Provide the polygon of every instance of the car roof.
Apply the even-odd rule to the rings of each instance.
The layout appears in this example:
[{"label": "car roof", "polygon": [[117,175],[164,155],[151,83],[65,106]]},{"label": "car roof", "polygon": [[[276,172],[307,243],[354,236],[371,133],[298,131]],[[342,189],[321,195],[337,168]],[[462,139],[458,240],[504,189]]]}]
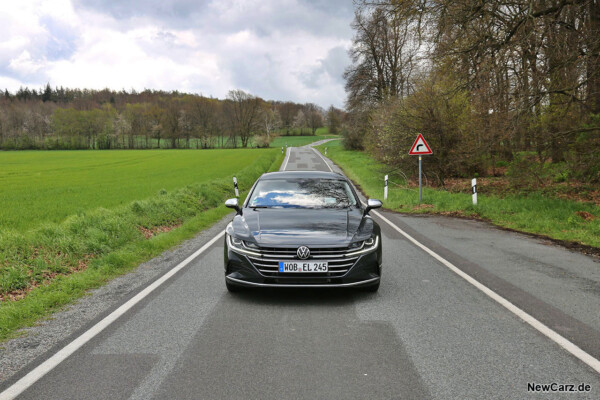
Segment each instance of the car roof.
[{"label": "car roof", "polygon": [[276,172],[272,172],[263,174],[260,178],[260,180],[281,179],[288,179],[293,178],[306,179],[317,178],[324,179],[328,179],[347,180],[344,176],[338,173],[318,171],[280,171]]}]

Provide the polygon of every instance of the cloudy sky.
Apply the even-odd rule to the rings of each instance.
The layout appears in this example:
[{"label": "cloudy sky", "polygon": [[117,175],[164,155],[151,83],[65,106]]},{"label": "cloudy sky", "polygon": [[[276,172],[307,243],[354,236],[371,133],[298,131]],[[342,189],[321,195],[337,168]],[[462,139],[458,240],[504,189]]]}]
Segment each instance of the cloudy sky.
[{"label": "cloudy sky", "polygon": [[342,108],[345,98],[342,75],[349,62],[347,51],[351,43],[352,31],[349,25],[353,17],[353,0],[16,0],[0,0],[0,88],[15,91],[21,86],[41,87],[48,82],[53,86],[89,88],[180,90],[223,98],[230,89],[241,89],[266,99],[314,102],[324,107],[333,104]]}]

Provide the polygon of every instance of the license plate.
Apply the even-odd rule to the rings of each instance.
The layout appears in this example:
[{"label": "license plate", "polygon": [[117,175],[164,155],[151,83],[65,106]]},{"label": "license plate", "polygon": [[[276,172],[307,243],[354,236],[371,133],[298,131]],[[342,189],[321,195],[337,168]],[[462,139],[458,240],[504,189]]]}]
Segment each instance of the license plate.
[{"label": "license plate", "polygon": [[328,262],[300,261],[279,261],[279,272],[301,273],[322,272],[328,272]]}]

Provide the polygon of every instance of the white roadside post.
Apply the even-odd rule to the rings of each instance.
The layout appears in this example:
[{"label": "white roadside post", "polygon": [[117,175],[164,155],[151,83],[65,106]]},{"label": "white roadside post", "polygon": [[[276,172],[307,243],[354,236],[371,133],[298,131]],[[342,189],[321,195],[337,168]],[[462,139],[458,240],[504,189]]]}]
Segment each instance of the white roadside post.
[{"label": "white roadside post", "polygon": [[477,205],[477,191],[476,182],[476,178],[473,178],[472,181],[472,193],[473,205]]},{"label": "white roadside post", "polygon": [[235,177],[233,177],[234,188],[235,192],[235,196],[238,197],[239,197],[239,193],[238,186],[237,178]]},{"label": "white roadside post", "polygon": [[384,200],[387,200],[388,196],[388,175],[385,175],[384,182]]},{"label": "white roadside post", "polygon": [[419,203],[423,202],[422,201],[422,155],[432,155],[433,153],[431,149],[425,140],[422,134],[419,133],[409,152],[409,155],[419,155]]},{"label": "white roadside post", "polygon": [[327,155],[327,146],[325,149],[325,155]]},{"label": "white roadside post", "polygon": [[284,148],[282,145],[281,149],[282,155],[284,152]]}]

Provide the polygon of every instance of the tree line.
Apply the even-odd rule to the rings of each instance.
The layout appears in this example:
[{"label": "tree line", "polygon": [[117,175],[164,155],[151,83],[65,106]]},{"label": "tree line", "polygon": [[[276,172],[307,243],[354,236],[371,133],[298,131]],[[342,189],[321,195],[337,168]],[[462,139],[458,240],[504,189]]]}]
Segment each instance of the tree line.
[{"label": "tree line", "polygon": [[275,135],[313,134],[326,123],[334,133],[340,127],[343,112],[332,106],[326,111],[312,103],[300,104],[292,102],[268,101],[241,90],[231,90],[223,100],[194,94],[148,90],[141,91],[124,91],[53,88],[48,84],[41,90],[21,88],[13,94],[6,89],[0,96],[0,149],[9,150],[34,149],[134,149],[161,148],[268,147]]},{"label": "tree line", "polygon": [[508,164],[513,174],[526,174],[534,180],[551,170],[557,179],[575,179],[592,182],[600,182],[600,0],[517,0],[505,1],[459,0],[407,0],[373,1],[362,0],[356,3],[355,17],[352,25],[355,34],[350,52],[352,64],[345,72],[348,110],[353,121],[345,133],[345,145],[352,148],[365,148],[380,160],[398,168],[411,170],[415,163],[406,154],[417,133],[423,133],[434,149],[434,155],[426,161],[442,183],[446,177],[496,173]]}]

